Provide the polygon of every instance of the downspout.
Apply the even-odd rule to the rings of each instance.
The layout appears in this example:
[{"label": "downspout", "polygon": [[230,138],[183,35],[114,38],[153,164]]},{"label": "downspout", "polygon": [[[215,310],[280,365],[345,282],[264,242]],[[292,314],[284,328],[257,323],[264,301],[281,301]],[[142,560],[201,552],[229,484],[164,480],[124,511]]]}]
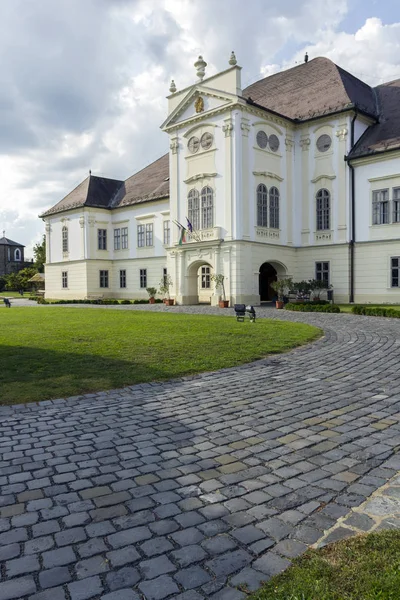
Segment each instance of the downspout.
[{"label": "downspout", "polygon": [[[354,303],[355,256],[355,236],[356,232],[355,221],[355,177],[354,168],[348,160],[350,172],[350,188],[351,198],[350,209],[351,231],[351,235],[349,247],[350,247],[350,293],[349,302]],[[354,146],[354,138],[355,122],[357,118],[357,108],[351,122],[351,150]]]}]

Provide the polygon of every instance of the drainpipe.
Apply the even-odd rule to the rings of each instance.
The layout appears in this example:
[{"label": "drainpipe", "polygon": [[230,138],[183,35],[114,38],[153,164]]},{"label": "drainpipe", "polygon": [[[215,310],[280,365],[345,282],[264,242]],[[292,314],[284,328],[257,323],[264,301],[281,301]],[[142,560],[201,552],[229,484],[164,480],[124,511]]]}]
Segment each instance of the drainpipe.
[{"label": "drainpipe", "polygon": [[[350,188],[351,198],[350,209],[351,231],[351,236],[349,245],[350,253],[350,293],[349,302],[354,304],[354,297],[355,261],[355,234],[356,230],[355,223],[355,175],[354,168],[349,161],[348,163],[350,171]],[[355,123],[357,116],[357,111],[355,108],[355,112],[351,122],[351,150],[354,146],[354,137]]]}]

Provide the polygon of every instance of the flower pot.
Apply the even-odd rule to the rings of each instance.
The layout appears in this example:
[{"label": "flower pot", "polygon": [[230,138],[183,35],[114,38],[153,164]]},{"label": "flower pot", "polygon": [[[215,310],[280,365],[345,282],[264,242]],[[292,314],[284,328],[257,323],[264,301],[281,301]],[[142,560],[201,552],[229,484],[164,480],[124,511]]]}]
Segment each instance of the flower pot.
[{"label": "flower pot", "polygon": [[154,297],[150,297],[149,299],[149,303],[151,304],[155,304],[155,299]]},{"label": "flower pot", "polygon": [[173,306],[174,304],[174,299],[172,299],[166,298],[165,300],[164,298],[164,303],[168,306]]},{"label": "flower pot", "polygon": [[219,300],[219,307],[222,308],[228,308],[229,306],[229,300]]},{"label": "flower pot", "polygon": [[281,301],[277,300],[276,303],[276,309],[283,309],[284,303],[285,302]]}]

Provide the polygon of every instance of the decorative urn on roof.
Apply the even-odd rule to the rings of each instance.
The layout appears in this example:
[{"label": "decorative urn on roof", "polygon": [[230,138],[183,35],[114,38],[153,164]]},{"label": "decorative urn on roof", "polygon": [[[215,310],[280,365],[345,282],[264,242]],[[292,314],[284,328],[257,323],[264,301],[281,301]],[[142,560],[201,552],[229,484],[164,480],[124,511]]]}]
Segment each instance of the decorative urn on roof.
[{"label": "decorative urn on roof", "polygon": [[200,55],[194,65],[196,69],[196,74],[200,81],[202,81],[205,75],[205,68],[207,65],[202,56]]}]

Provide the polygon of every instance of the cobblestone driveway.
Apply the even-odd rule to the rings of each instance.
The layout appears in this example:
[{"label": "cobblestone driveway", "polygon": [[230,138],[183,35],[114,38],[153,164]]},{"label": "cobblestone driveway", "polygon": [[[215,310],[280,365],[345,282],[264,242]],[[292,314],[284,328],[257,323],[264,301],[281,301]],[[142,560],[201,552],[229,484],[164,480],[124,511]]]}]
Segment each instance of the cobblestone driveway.
[{"label": "cobblestone driveway", "polygon": [[322,536],[323,532],[400,470],[400,377],[400,322],[347,315],[305,315],[266,310],[268,317],[307,322],[323,327],[326,337],[309,346],[246,366],[167,383],[144,385],[72,399],[0,409],[1,424],[0,503],[0,600],[20,598],[32,600],[124,600],[176,598],[183,600],[234,600],[246,597],[238,588],[253,590]]}]

